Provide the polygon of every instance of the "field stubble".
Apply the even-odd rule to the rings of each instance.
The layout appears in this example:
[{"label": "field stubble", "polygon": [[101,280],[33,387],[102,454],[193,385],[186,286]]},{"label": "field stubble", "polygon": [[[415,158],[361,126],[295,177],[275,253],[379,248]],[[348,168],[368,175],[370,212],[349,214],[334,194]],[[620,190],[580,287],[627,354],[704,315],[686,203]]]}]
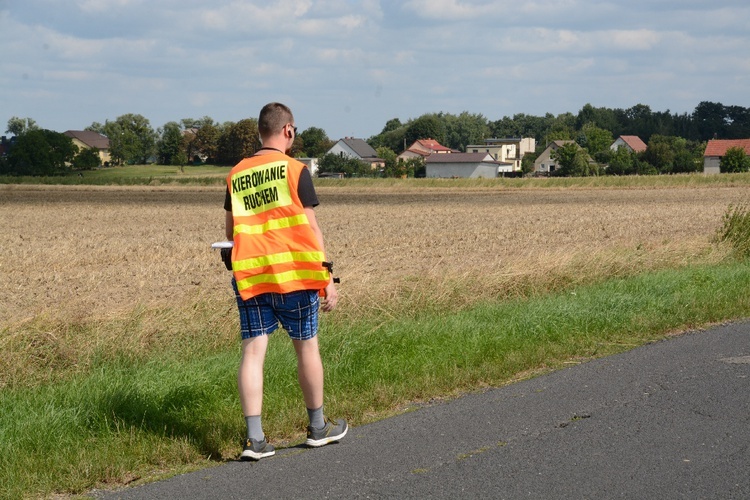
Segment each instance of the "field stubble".
[{"label": "field stubble", "polygon": [[[325,321],[347,321],[353,318],[384,318],[461,308],[478,301],[531,295],[616,276],[629,276],[645,271],[721,261],[728,253],[711,242],[728,205],[746,200],[745,187],[678,187],[615,189],[542,189],[367,187],[319,187],[318,217],[335,270],[342,280],[340,308]],[[54,377],[55,369],[63,373],[82,369],[103,352],[140,356],[147,352],[185,345],[188,338],[200,344],[230,345],[237,342],[230,276],[209,244],[223,238],[223,187],[0,186],[1,219],[0,264],[1,291],[0,386]]]}]

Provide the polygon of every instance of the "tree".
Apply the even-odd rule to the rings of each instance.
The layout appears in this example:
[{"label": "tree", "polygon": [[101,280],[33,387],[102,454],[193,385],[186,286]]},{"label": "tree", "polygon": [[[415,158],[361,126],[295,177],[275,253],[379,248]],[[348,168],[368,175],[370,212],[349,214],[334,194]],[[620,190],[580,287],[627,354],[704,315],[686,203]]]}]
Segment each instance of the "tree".
[{"label": "tree", "polygon": [[232,165],[236,164],[243,159],[251,156],[261,148],[258,132],[257,119],[243,119],[236,123],[225,124],[218,140],[217,162],[227,165]]},{"label": "tree", "polygon": [[426,174],[425,160],[422,156],[409,158],[401,163],[403,163],[403,167],[406,173],[406,176],[411,178],[418,177],[423,178]]},{"label": "tree", "polygon": [[[613,134],[620,135],[619,130],[618,120],[614,110],[606,108],[596,108],[587,103],[579,112],[576,118],[576,128],[580,130],[584,128],[587,124],[591,124],[602,129],[610,131]],[[595,152],[589,151],[593,154]]]},{"label": "tree", "polygon": [[626,133],[638,136],[647,143],[655,131],[653,113],[648,105],[638,104],[624,111],[623,121],[624,121],[623,133]]},{"label": "tree", "polygon": [[394,118],[387,121],[386,124],[380,134],[384,134],[398,129],[402,127],[403,126],[399,118]]},{"label": "tree", "polygon": [[534,165],[536,160],[541,153],[534,151],[536,152],[530,152],[523,155],[521,162],[521,172],[525,175],[534,172]]},{"label": "tree", "polygon": [[113,122],[106,120],[104,126],[96,122],[86,129],[96,131],[108,137],[110,144],[110,153],[114,162],[118,164],[143,164],[148,162],[155,153],[157,134],[150,125],[149,120],[139,114],[127,114],[119,117]]},{"label": "tree", "polygon": [[727,125],[727,139],[741,139],[750,137],[750,108],[745,108],[741,106],[727,106],[725,109]]},{"label": "tree", "polygon": [[166,165],[184,165],[187,161],[187,155],[186,150],[187,146],[181,125],[173,121],[165,124],[163,128],[159,130],[160,138],[157,144],[157,160],[159,164]]},{"label": "tree", "polygon": [[83,148],[74,158],[72,164],[73,169],[81,171],[82,170],[93,170],[101,165],[101,159],[97,150],[90,148]]},{"label": "tree", "polygon": [[197,130],[188,145],[187,151],[191,160],[204,159],[208,162],[215,162],[218,154],[219,142],[222,132],[222,127],[209,117],[205,116],[199,122],[195,124],[193,128],[197,127]]},{"label": "tree", "polygon": [[720,172],[725,173],[745,172],[750,171],[750,159],[743,147],[732,147],[727,149],[725,154],[720,161]]},{"label": "tree", "polygon": [[406,176],[407,172],[405,163],[403,161],[399,161],[395,152],[389,148],[385,147],[380,147],[376,149],[378,157],[386,161],[383,171],[383,177],[393,177],[398,178]]},{"label": "tree", "polygon": [[669,137],[659,135],[655,135],[651,137],[646,150],[643,154],[643,160],[649,163],[660,173],[671,173],[673,169],[675,154]]},{"label": "tree", "polygon": [[551,128],[555,118],[552,114],[548,113],[544,117],[522,114],[517,114],[510,118],[506,116],[499,120],[489,123],[490,133],[493,137],[522,137],[533,137],[539,142],[544,141],[547,133]]},{"label": "tree", "polygon": [[578,136],[577,143],[588,151],[592,155],[609,149],[614,140],[611,131],[597,127],[592,121],[583,125]]},{"label": "tree", "polygon": [[442,144],[445,144],[446,132],[446,127],[441,117],[435,114],[426,114],[410,122],[407,126],[406,132],[404,136],[407,146],[413,144],[416,140],[432,138]]},{"label": "tree", "polygon": [[[382,133],[375,136],[370,137],[367,141],[369,145],[375,149],[379,147],[386,147],[399,154],[405,150],[411,143],[407,144],[405,137],[407,128],[404,124],[396,128],[387,130],[389,126],[387,124]],[[401,122],[397,119],[389,120],[388,124],[393,125]]]},{"label": "tree", "polygon": [[369,164],[358,159],[343,155],[339,155],[331,153],[327,153],[319,159],[318,168],[318,176],[322,173],[342,173],[347,177],[370,177],[374,176],[374,172],[371,168]]},{"label": "tree", "polygon": [[696,106],[693,115],[693,120],[696,124],[700,140],[706,141],[715,138],[726,138],[726,112],[723,104],[706,101],[703,101]]},{"label": "tree", "polygon": [[611,153],[609,160],[609,164],[606,172],[610,175],[631,175],[635,173],[635,168],[636,154],[627,147],[621,146]]},{"label": "tree", "polygon": [[316,127],[309,127],[298,135],[302,141],[302,150],[307,157],[318,158],[324,155],[333,147],[334,143],[333,141],[329,139],[326,133],[323,129]]},{"label": "tree", "polygon": [[39,130],[39,128],[34,120],[30,118],[25,118],[25,119],[14,116],[8,120],[6,132],[18,137],[29,131],[35,130]]},{"label": "tree", "polygon": [[72,139],[61,133],[40,129],[35,129],[25,132],[19,136],[17,142],[8,154],[6,165],[7,173],[13,175],[47,176],[52,175],[61,175],[69,171],[68,165],[73,161],[78,149],[73,143]]},{"label": "tree", "polygon": [[573,141],[560,147],[551,153],[551,158],[559,164],[559,168],[554,171],[553,175],[558,176],[591,176],[598,175],[598,169],[589,162],[588,155],[586,151]]},{"label": "tree", "polygon": [[464,111],[459,116],[448,114],[442,116],[445,126],[445,143],[440,142],[445,146],[463,151],[465,151],[467,145],[481,143],[490,135],[490,130],[487,119],[481,114],[474,114]]},{"label": "tree", "polygon": [[553,141],[560,140],[572,140],[575,135],[575,117],[570,113],[565,113],[553,118],[549,123],[544,135],[544,142],[548,144]]},{"label": "tree", "polygon": [[190,162],[198,163],[205,162],[215,162],[218,148],[218,142],[221,132],[220,125],[215,122],[209,115],[199,119],[185,118],[179,120],[183,130],[183,142],[184,152],[187,159],[185,163]]}]

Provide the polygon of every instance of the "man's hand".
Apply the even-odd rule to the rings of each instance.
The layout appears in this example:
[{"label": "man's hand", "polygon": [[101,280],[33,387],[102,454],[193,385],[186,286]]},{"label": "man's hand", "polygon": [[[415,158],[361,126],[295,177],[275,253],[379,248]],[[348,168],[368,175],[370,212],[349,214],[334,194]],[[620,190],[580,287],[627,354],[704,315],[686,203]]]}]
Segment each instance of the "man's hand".
[{"label": "man's hand", "polygon": [[338,294],[335,285],[332,279],[325,288],[324,291],[324,297],[321,302],[321,307],[324,312],[329,312],[333,310],[336,306],[338,301]]}]

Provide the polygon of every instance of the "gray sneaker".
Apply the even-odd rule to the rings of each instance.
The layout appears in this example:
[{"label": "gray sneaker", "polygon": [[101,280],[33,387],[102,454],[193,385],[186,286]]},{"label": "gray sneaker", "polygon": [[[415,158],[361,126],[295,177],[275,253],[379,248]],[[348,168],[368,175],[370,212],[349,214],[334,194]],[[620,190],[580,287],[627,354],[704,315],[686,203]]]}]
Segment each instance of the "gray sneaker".
[{"label": "gray sneaker", "polygon": [[341,418],[335,422],[327,418],[326,425],[320,429],[314,429],[308,426],[307,433],[306,445],[312,447],[319,447],[339,440],[345,436],[348,430],[347,422]]},{"label": "gray sneaker", "polygon": [[274,447],[265,440],[259,441],[247,438],[245,442],[242,453],[240,457],[241,460],[259,460],[274,455],[275,451]]}]

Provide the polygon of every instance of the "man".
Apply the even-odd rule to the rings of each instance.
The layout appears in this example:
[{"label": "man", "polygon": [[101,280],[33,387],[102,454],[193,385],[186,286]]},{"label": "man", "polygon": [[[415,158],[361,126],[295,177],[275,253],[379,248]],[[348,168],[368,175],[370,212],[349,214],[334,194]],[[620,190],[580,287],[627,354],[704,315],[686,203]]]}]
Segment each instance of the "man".
[{"label": "man", "polygon": [[263,368],[269,335],[281,325],[291,337],[297,357],[298,379],[309,416],[306,444],[315,447],[339,440],[348,432],[345,420],[331,421],[323,413],[323,368],[317,340],[318,310],[331,311],[336,307],[338,295],[326,261],[323,237],[313,209],[318,203],[311,176],[306,166],[287,155],[296,137],[296,128],[291,110],[281,103],[268,103],[260,112],[258,126],[262,147],[254,156],[244,159],[231,170],[227,178],[228,189],[225,202],[227,239],[234,241],[231,259],[233,274],[232,284],[236,294],[241,326],[242,356],[238,373],[238,385],[241,404],[247,426],[247,435],[241,458],[255,460],[273,455],[275,451],[265,438],[261,423],[263,392]]}]

